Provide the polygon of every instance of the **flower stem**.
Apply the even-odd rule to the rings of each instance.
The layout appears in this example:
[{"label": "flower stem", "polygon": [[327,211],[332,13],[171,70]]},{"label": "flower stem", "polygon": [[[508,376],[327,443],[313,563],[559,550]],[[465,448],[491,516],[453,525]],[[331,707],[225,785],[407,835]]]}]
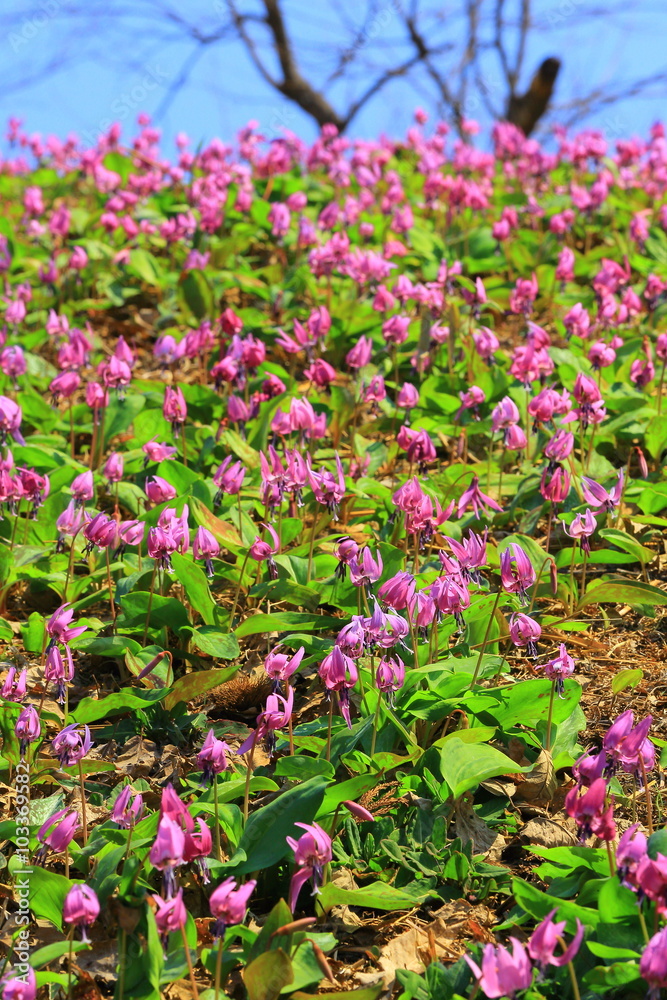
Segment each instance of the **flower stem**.
[{"label": "flower stem", "polygon": [[642,773],[645,794],[647,814],[647,826],[649,831],[649,835],[652,835],[654,831],[653,820],[652,802],[648,785],[646,770],[645,764],[640,750],[638,756]]},{"label": "flower stem", "polygon": [[492,610],[486,628],[484,637],[473,676],[471,682],[471,688],[475,684],[482,664],[482,660],[489,637],[492,625],[495,619],[496,610],[497,610],[502,591],[497,590]]},{"label": "flower stem", "polygon": [[218,942],[218,949],[216,961],[215,976],[215,987],[214,1000],[219,1000],[221,981],[222,962],[223,950],[223,940],[221,936]]},{"label": "flower stem", "polygon": [[249,804],[250,782],[253,770],[254,746],[254,742],[248,754],[246,764],[246,773],[244,795],[243,816],[245,821],[247,821],[249,812]]},{"label": "flower stem", "polygon": [[333,716],[333,710],[334,706],[333,701],[333,694],[330,693],[329,713],[328,720],[326,755],[327,762],[330,762],[331,754],[332,726]]},{"label": "flower stem", "polygon": [[220,832],[219,809],[218,778],[218,774],[213,774],[213,781],[214,805],[214,818],[215,822],[214,835],[214,843],[216,861],[221,862],[221,849]]},{"label": "flower stem", "polygon": [[572,989],[574,1000],[581,1000],[581,997],[578,984],[576,973],[572,962],[568,962],[567,965],[572,987]]},{"label": "flower stem", "polygon": [[180,929],[183,941],[188,969],[194,1000],[199,1000],[199,993],[195,979],[190,950],[186,937],[184,925],[181,924]]},{"label": "flower stem", "polygon": [[79,779],[81,795],[82,821],[82,829],[84,846],[86,844],[88,837],[87,815],[84,778],[82,763],[82,761],[79,761]]},{"label": "flower stem", "polygon": [[230,616],[230,628],[233,627],[234,617],[238,601],[243,578],[249,557],[249,551],[247,551],[241,569],[235,593]]},{"label": "flower stem", "polygon": [[308,561],[306,587],[310,584],[312,569],[314,546],[315,536],[317,527],[318,519],[316,514],[314,514],[310,535]]},{"label": "flower stem", "polygon": [[68,968],[67,991],[68,1000],[70,1000],[72,993],[73,965],[73,945],[74,927],[72,927],[68,936],[69,941],[68,958]]},{"label": "flower stem", "polygon": [[374,756],[375,750],[378,726],[382,697],[380,691],[376,691],[377,699],[373,723],[372,738],[370,753],[371,758]]},{"label": "flower stem", "polygon": [[548,753],[551,749],[551,735],[553,710],[556,687],[556,679],[552,680],[546,727],[546,749]]},{"label": "flower stem", "polygon": [[146,645],[147,634],[149,625],[155,582],[157,566],[157,562],[155,562],[153,568],[149,590],[149,597],[143,634],[142,645]]}]

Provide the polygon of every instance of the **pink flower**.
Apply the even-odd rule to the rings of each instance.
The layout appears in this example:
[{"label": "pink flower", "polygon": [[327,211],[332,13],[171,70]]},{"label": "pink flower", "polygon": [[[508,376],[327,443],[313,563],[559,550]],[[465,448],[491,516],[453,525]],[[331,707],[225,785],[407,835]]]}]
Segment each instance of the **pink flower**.
[{"label": "pink flower", "polygon": [[187,912],[183,900],[183,890],[181,887],[174,896],[166,900],[154,893],[152,897],[155,905],[155,918],[158,931],[163,937],[184,927],[187,920]]},{"label": "pink flower", "polygon": [[500,555],[500,565],[501,581],[504,588],[508,593],[516,593],[525,599],[527,590],[535,583],[536,577],[535,571],[529,557],[517,543],[511,543]]},{"label": "pink flower", "polygon": [[134,792],[130,785],[126,785],[119,794],[110,813],[110,819],[124,829],[131,829],[139,820],[143,814],[144,805],[142,794]]},{"label": "pink flower", "polygon": [[470,485],[461,496],[458,503],[458,516],[460,518],[470,505],[472,506],[475,514],[479,519],[483,511],[483,507],[488,507],[495,511],[502,512],[503,508],[494,500],[490,497],[484,494],[479,488],[479,478],[474,476]]},{"label": "pink flower", "polygon": [[349,728],[351,727],[349,704],[349,690],[357,684],[358,676],[357,666],[352,658],[344,654],[339,646],[335,645],[330,653],[325,657],[320,665],[318,673],[328,692],[336,691],[338,693],[340,710]]},{"label": "pink flower", "polygon": [[292,656],[278,652],[276,648],[270,652],[265,659],[264,663],[267,674],[277,685],[281,681],[285,681],[289,679],[299,667],[305,653],[305,649],[302,645]]},{"label": "pink flower", "polygon": [[464,955],[465,960],[473,973],[486,996],[490,998],[513,997],[518,991],[527,989],[531,985],[533,973],[529,957],[523,945],[515,938],[511,938],[512,952],[500,945],[487,944],[483,949],[481,969],[468,955]]},{"label": "pink flower", "polygon": [[229,877],[218,886],[211,895],[209,903],[211,912],[216,919],[212,929],[214,937],[221,937],[224,933],[227,926],[238,924],[244,920],[249,899],[256,886],[256,880],[250,880],[243,885],[239,887],[233,877]]},{"label": "pink flower", "polygon": [[175,433],[179,432],[187,417],[187,407],[181,387],[166,386],[163,407],[163,416],[172,425],[172,429]]},{"label": "pink flower", "polygon": [[262,738],[267,737],[269,753],[273,753],[275,742],[274,732],[288,725],[293,711],[294,691],[290,685],[287,698],[275,693],[268,696],[264,711],[257,716],[257,727],[238,749],[236,753],[241,755],[253,749]]},{"label": "pink flower", "polygon": [[84,730],[82,734],[75,723],[67,726],[52,740],[51,747],[54,754],[59,761],[62,767],[72,767],[84,758],[90,750],[93,744],[88,725],[84,726]]},{"label": "pink flower", "polygon": [[556,691],[562,695],[564,679],[574,673],[575,665],[575,661],[567,652],[565,644],[561,642],[558,656],[548,661],[543,665],[536,666],[536,669],[544,669],[546,677],[556,681]]},{"label": "pink flower", "polygon": [[85,884],[75,884],[68,892],[63,905],[63,921],[80,929],[82,941],[89,941],[85,929],[94,923],[100,912],[100,905],[95,891]]},{"label": "pink flower", "polygon": [[212,559],[218,556],[220,552],[220,545],[210,531],[202,526],[199,526],[196,531],[193,542],[193,558],[204,560],[207,574],[210,578],[214,575]]},{"label": "pink flower", "polygon": [[158,504],[174,499],[177,495],[177,491],[168,481],[158,476],[154,476],[146,480],[144,487],[146,494],[151,503]]},{"label": "pink flower", "polygon": [[273,557],[280,551],[280,540],[278,535],[274,528],[268,524],[263,524],[263,526],[269,533],[272,540],[272,544],[264,540],[257,535],[249,550],[250,557],[256,561],[261,562],[266,561],[269,571],[269,575],[271,579],[277,579],[278,575],[277,567]]},{"label": "pink flower", "polygon": [[624,471],[622,468],[618,474],[618,478],[612,489],[608,491],[598,483],[587,477],[582,477],[581,483],[583,496],[587,503],[594,507],[602,507],[609,512],[613,511],[618,504],[622,495],[624,482]]},{"label": "pink flower", "polygon": [[301,889],[308,880],[312,878],[313,895],[318,894],[323,872],[324,865],[332,860],[332,842],[328,834],[316,823],[311,824],[294,823],[306,832],[297,840],[289,836],[285,839],[294,852],[297,868],[291,880],[289,901],[290,909],[294,912],[297,900]]},{"label": "pink flower", "polygon": [[57,853],[62,853],[71,842],[79,826],[79,818],[77,812],[64,808],[54,814],[45,821],[38,832],[37,838],[43,845],[41,850],[44,855],[48,846]]},{"label": "pink flower", "polygon": [[584,926],[577,918],[577,931],[571,943],[560,955],[556,956],[556,949],[562,941],[567,921],[554,922],[553,918],[558,909],[552,909],[535,929],[528,942],[527,949],[530,956],[542,969],[549,965],[561,967],[572,961],[577,953],[583,939]]},{"label": "pink flower", "polygon": [[667,927],[664,927],[650,939],[643,952],[640,962],[640,973],[642,977],[651,986],[650,997],[658,997],[661,989],[667,986]]},{"label": "pink flower", "polygon": [[29,705],[22,709],[18,717],[14,727],[14,732],[16,737],[19,741],[20,747],[21,760],[23,760],[29,745],[39,739],[41,732],[41,727],[39,717],[37,711],[33,705]]},{"label": "pink flower", "polygon": [[0,981],[0,986],[2,990],[2,996],[3,1000],[36,1000],[37,990],[36,975],[34,969],[29,965],[26,974],[16,975],[6,974]]},{"label": "pink flower", "polygon": [[520,612],[514,612],[510,618],[509,627],[510,636],[513,643],[518,647],[527,647],[527,651],[530,656],[537,656],[537,649],[536,642],[540,638],[542,630],[538,622],[531,618],[527,615]]}]

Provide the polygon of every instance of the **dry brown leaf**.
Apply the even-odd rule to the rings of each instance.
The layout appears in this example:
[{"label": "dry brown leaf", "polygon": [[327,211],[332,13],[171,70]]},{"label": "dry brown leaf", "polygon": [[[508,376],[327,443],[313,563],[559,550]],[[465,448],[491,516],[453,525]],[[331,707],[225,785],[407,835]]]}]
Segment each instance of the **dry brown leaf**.
[{"label": "dry brown leaf", "polygon": [[544,748],[538,756],[532,769],[524,775],[516,778],[517,786],[516,797],[534,803],[547,803],[551,801],[558,786],[558,782],[553,765],[553,759],[551,753]]},{"label": "dry brown leaf", "polygon": [[568,817],[560,819],[544,816],[533,817],[519,830],[519,835],[524,842],[547,847],[570,846],[576,845],[578,841],[575,822]]},{"label": "dry brown leaf", "polygon": [[474,811],[472,807],[473,797],[468,793],[455,802],[455,829],[463,844],[472,841],[474,854],[481,854],[492,863],[498,860],[506,844],[505,838],[493,832],[485,822]]},{"label": "dry brown leaf", "polygon": [[[483,905],[473,906],[465,900],[461,899],[446,904],[434,913],[432,921],[425,925],[414,925],[394,938],[381,948],[379,963],[385,985],[389,987],[394,981],[397,968],[420,973],[434,960],[455,961],[466,949],[466,942],[472,939],[486,943],[494,939],[488,928],[493,924],[493,915],[489,908]],[[372,973],[373,980],[378,981],[378,973]]]},{"label": "dry brown leaf", "polygon": [[158,751],[155,743],[138,735],[132,737],[123,745],[122,752],[115,757],[114,764],[118,773],[132,778],[147,777],[152,771],[158,757]]}]

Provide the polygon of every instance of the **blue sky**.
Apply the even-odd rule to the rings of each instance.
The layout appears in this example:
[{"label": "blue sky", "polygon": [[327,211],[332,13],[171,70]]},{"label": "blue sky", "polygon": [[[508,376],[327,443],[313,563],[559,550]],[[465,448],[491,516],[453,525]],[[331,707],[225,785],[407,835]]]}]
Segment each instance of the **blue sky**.
[{"label": "blue sky", "polygon": [[[227,0],[88,0],[77,3],[72,0],[3,0],[0,16],[0,44],[3,50],[3,92],[0,113],[4,122],[11,114],[23,118],[28,131],[63,136],[72,131],[91,140],[114,119],[123,122],[126,138],[139,111],[157,112],[178,80],[188,57],[196,61],[186,82],[160,118],[167,150],[177,132],[186,131],[196,143],[218,136],[227,142],[252,117],[272,136],[284,126],[311,140],[316,132],[312,121],[263,82],[240,42],[229,38],[200,51],[164,11],[180,12],[204,31],[215,32],[226,22]],[[534,30],[529,37],[521,80],[523,87],[542,58],[554,54],[564,61],[556,99],[564,104],[597,88],[602,94],[624,88],[636,79],[666,70],[664,39],[667,28],[667,6],[646,0],[636,3],[600,3],[590,0],[533,0]],[[288,25],[295,38],[304,75],[320,84],[334,71],[338,50],[361,25],[370,0],[283,0]],[[358,47],[351,78],[336,81],[326,92],[340,111],[392,59],[400,61],[409,50],[399,12],[407,0],[380,0],[370,26]],[[424,72],[411,79],[396,79],[358,115],[348,133],[353,136],[401,135],[409,124],[416,105],[434,111],[434,90]],[[585,123],[602,129],[613,137],[645,133],[654,120],[666,116],[667,82],[600,110]],[[462,1],[432,4],[422,0],[420,7],[441,12],[441,17],[425,21],[429,40],[437,37],[460,49],[464,31]],[[482,76],[492,96],[502,99],[503,91],[496,54],[491,52],[483,62]],[[465,110],[485,123],[491,119],[472,89]],[[236,0],[240,10],[258,9],[258,0]]]}]

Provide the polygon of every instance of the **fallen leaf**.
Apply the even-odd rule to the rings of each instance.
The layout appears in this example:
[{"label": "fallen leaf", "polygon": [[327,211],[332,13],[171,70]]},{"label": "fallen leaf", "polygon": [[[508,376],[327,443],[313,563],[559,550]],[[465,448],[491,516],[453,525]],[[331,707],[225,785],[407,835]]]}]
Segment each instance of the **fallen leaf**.
[{"label": "fallen leaf", "polygon": [[494,833],[481,817],[476,814],[472,808],[473,796],[467,793],[460,798],[455,804],[455,830],[463,845],[472,840],[473,848],[473,854],[482,854],[489,862],[497,861],[506,845],[505,839],[502,835]]},{"label": "fallen leaf", "polygon": [[558,786],[558,780],[554,771],[552,754],[544,748],[538,756],[532,769],[524,775],[517,776],[516,781],[517,787],[516,794],[517,798],[536,803],[547,803],[551,801]]}]

